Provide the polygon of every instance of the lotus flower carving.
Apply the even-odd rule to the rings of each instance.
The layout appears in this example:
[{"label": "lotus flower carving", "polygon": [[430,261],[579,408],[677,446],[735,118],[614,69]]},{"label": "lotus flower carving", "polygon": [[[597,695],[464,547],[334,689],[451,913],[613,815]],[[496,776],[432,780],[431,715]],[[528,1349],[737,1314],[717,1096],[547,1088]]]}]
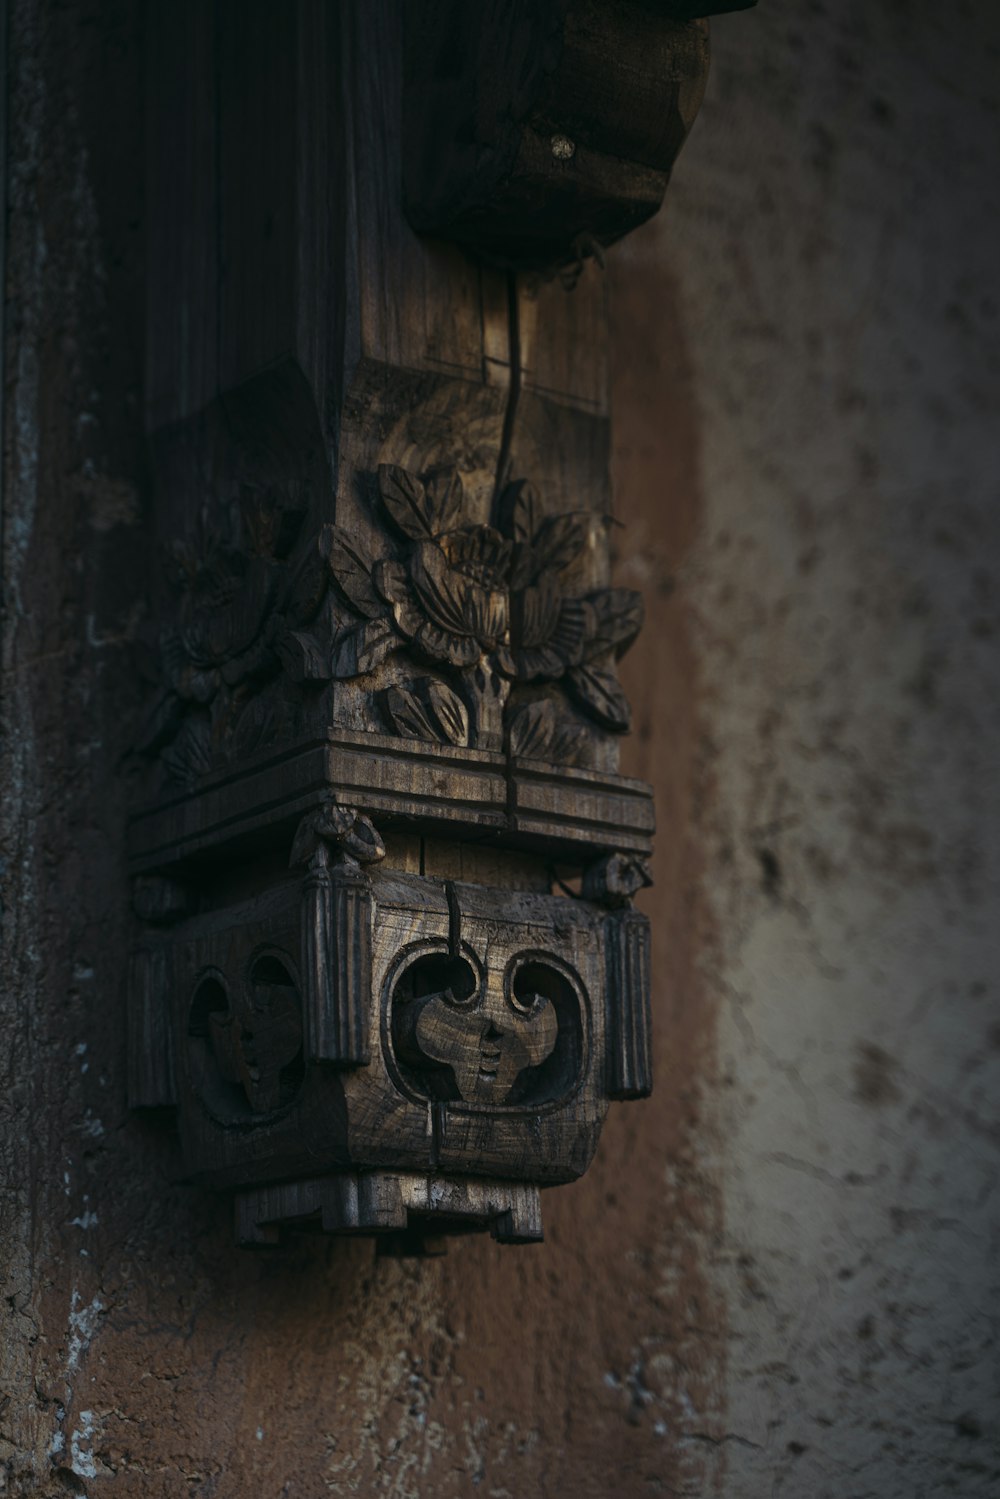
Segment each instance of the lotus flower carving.
[{"label": "lotus flower carving", "polygon": [[[369,621],[354,632],[359,642],[373,639],[373,621],[382,620],[378,660],[400,644],[427,662],[460,674],[471,713],[471,730],[480,746],[499,745],[506,731],[512,746],[529,745],[536,754],[549,753],[557,742],[564,758],[583,738],[535,705],[530,717],[531,731],[512,732],[517,714],[507,712],[510,684],[561,683],[586,715],[614,733],[629,728],[629,707],[609,663],[632,642],[642,622],[641,597],[631,590],[607,589],[582,594],[572,586],[577,563],[590,544],[592,519],[586,512],[548,515],[531,485],[521,480],[507,486],[501,498],[499,525],[462,524],[465,500],[460,474],[450,467],[420,475],[384,463],[378,473],[381,506],[402,544],[396,554],[372,560],[363,557],[353,537],[338,527],[327,528],[326,553],[341,594]],[[421,723],[434,735],[427,695],[395,689],[383,698],[387,715],[397,731],[409,734]],[[359,675],[372,668],[366,651],[343,650],[342,675]],[[454,740],[454,714],[440,737]]]},{"label": "lotus flower carving", "polygon": [[234,756],[243,756],[282,731],[274,715],[284,700],[269,684],[320,685],[333,679],[370,678],[395,653],[420,661],[430,675],[391,673],[374,689],[382,718],[394,732],[407,737],[573,763],[587,750],[587,720],[615,733],[629,728],[629,707],[612,667],[641,627],[641,598],[628,589],[586,590],[582,584],[595,521],[586,511],[551,514],[525,480],[508,484],[500,497],[494,524],[470,522],[461,474],[449,465],[418,474],[387,463],[379,466],[376,516],[387,539],[383,555],[372,557],[358,534],[327,524],[291,558],[305,510],[286,494],[245,493],[236,533],[210,532],[204,524],[193,541],[176,547],[170,561],[176,600],[172,626],[159,642],[164,688],[139,737],[142,752],[159,753],[172,779],[187,780]]},{"label": "lotus flower carving", "polygon": [[375,588],[390,606],[399,632],[429,659],[467,667],[507,643],[509,628],[509,606],[507,582],[511,544],[489,526],[478,526],[452,531],[437,539],[420,541],[414,546],[407,565],[387,560],[375,564]]}]

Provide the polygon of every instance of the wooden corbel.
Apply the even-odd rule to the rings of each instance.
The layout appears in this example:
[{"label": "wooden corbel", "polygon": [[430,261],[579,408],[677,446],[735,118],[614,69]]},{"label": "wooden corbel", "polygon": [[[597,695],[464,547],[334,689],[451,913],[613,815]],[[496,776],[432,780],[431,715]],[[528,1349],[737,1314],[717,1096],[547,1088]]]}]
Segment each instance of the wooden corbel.
[{"label": "wooden corbel", "polygon": [[649,787],[618,774],[618,746],[631,718],[615,665],[641,629],[642,599],[609,579],[610,490],[603,248],[655,211],[703,88],[708,46],[701,7],[661,3],[494,0],[491,4],[234,0],[151,4],[148,13],[149,235],[146,408],[159,542],[143,661],[150,683],[148,710],[134,737],[139,793],[130,826],[137,938],[130,975],[130,1094],[135,1107],[174,1108],[185,1174],[235,1195],[240,1242],[273,1243],[284,1226],[310,1221],[413,1248],[429,1234],[479,1227],[510,1243],[540,1239],[539,1187],[576,1178],[592,1158],[609,1100],[642,1097],[651,1089],[649,931],[632,898],[644,884],[654,822]]}]

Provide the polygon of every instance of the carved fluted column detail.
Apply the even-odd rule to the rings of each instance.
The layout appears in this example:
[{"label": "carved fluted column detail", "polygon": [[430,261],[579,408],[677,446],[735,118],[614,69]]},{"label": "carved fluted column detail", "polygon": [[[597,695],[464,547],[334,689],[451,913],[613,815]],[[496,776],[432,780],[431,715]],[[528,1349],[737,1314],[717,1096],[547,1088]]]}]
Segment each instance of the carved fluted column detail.
[{"label": "carved fluted column detail", "polygon": [[621,1100],[647,1097],[652,1089],[652,1050],[649,966],[650,924],[646,915],[630,908],[609,917],[606,926],[606,980],[608,1000],[607,1092],[610,1098]]}]

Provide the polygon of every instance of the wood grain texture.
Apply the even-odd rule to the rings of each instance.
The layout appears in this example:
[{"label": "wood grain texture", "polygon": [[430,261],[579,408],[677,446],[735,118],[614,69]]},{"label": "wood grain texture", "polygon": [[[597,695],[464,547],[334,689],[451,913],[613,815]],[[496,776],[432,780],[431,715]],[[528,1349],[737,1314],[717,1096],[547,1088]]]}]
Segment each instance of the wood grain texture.
[{"label": "wood grain texture", "polygon": [[218,114],[216,32],[213,9],[197,0],[179,0],[169,7],[149,5],[146,39],[146,158],[148,262],[146,317],[145,422],[148,432],[191,417],[215,396],[218,380],[219,252],[216,210],[218,195],[216,124]]},{"label": "wood grain texture", "polygon": [[129,1104],[132,1108],[158,1108],[175,1106],[177,1101],[174,1064],[174,1048],[170,1018],[171,978],[168,951],[161,945],[135,948],[129,956],[128,983],[128,1065],[127,1088]]},{"label": "wood grain texture", "polygon": [[341,865],[333,869],[330,894],[330,1008],[335,1019],[335,1030],[323,1052],[325,1059],[359,1065],[368,1064],[371,1055],[368,1019],[368,1010],[372,985],[372,900],[368,881],[360,870]]},{"label": "wood grain texture", "polygon": [[[430,1216],[527,1242],[538,1236],[537,1184],[573,1180],[591,1161],[610,1094],[636,1096],[649,1087],[641,936],[617,939],[653,833],[649,788],[617,775],[618,745],[632,717],[616,668],[642,626],[641,596],[610,582],[606,299],[600,242],[573,217],[617,152],[627,217],[676,149],[704,60],[704,30],[623,5],[611,17],[589,3],[429,8],[426,43],[446,11],[457,24],[456,46],[483,67],[479,110],[529,121],[509,137],[516,181],[542,183],[551,202],[535,226],[573,246],[558,276],[497,269],[463,245],[417,235],[403,212],[403,168],[425,125],[450,149],[431,71],[419,104],[413,35],[396,0],[341,7],[221,0],[194,66],[205,69],[200,187],[185,205],[184,232],[209,238],[215,265],[187,266],[173,213],[190,176],[159,169],[150,186],[165,241],[151,253],[151,388],[170,388],[180,357],[158,309],[204,283],[198,391],[151,417],[157,520],[167,566],[152,607],[150,707],[136,742],[137,799],[129,847],[142,931],[134,960],[136,1098],[165,1098],[168,1058],[186,1169],[200,1181],[243,1192],[239,1232],[246,1242],[273,1240],[276,1224],[314,1219],[330,1230],[420,1236]],[[172,86],[196,19],[186,10],[154,22],[167,33],[149,120],[160,166],[192,85]],[[577,134],[575,166],[557,165],[547,142],[557,113]],[[623,74],[636,68],[649,85],[634,116],[622,98]],[[600,70],[611,35],[619,35],[621,68]]]},{"label": "wood grain texture", "polygon": [[[342,1174],[242,1193],[236,1196],[236,1240],[247,1247],[277,1244],[281,1225],[318,1219],[326,1232],[401,1235],[415,1222],[436,1228],[443,1218],[454,1228],[487,1228],[500,1243],[533,1243],[542,1239],[540,1202],[538,1188],[515,1182],[477,1182],[439,1175]],[[414,1246],[426,1241],[415,1237]]]},{"label": "wood grain texture", "polygon": [[607,1083],[608,1096],[613,1099],[634,1099],[646,1097],[652,1092],[652,1020],[650,998],[650,929],[648,916],[638,911],[627,910],[608,917],[606,927],[606,993],[609,1004],[608,1024]]},{"label": "wood grain texture", "polygon": [[411,0],[406,9],[403,178],[408,217],[419,230],[463,243],[498,263],[522,270],[561,267],[629,232],[659,208],[671,168],[701,102],[708,62],[707,30],[691,8],[620,0],[612,6],[593,0],[547,0],[542,5],[510,0],[468,7],[459,0]]}]

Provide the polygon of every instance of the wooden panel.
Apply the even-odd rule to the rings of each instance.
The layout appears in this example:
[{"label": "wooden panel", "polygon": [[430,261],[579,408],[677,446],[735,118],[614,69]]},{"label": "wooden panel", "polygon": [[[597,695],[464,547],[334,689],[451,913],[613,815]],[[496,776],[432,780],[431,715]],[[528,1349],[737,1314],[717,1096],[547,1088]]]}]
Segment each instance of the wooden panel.
[{"label": "wooden panel", "polygon": [[216,113],[216,34],[213,7],[202,0],[171,0],[170,5],[147,5],[146,89],[147,93],[147,301],[145,423],[148,432],[191,416],[215,396],[217,384],[218,320],[217,280],[218,276]]},{"label": "wooden panel", "polygon": [[134,1108],[155,1108],[175,1105],[177,1101],[170,1024],[171,975],[168,948],[164,945],[136,948],[129,956],[128,989],[128,1075],[127,1086],[129,1105]]},{"label": "wooden panel", "polygon": [[473,882],[483,885],[518,889],[548,894],[551,884],[546,860],[533,854],[495,846],[493,842],[474,842],[453,839],[427,838],[423,842],[423,860],[420,872],[428,877]]},{"label": "wooden panel", "polygon": [[233,388],[271,364],[296,355],[296,305],[300,224],[297,185],[297,115],[301,104],[298,70],[298,24],[304,7],[273,6],[266,0],[220,0],[220,191],[221,265],[220,376],[223,389]]},{"label": "wooden panel", "polygon": [[607,350],[607,287],[601,264],[592,257],[581,259],[574,278],[555,277],[543,281],[523,274],[516,279],[520,387],[599,416],[608,416],[609,372]]},{"label": "wooden panel", "polygon": [[397,7],[388,0],[366,0],[366,4],[340,7],[344,54],[358,61],[345,84],[354,142],[355,175],[352,186],[356,224],[360,310],[358,355],[396,368],[433,370],[481,381],[488,356],[493,384],[501,378],[506,362],[503,351],[505,318],[497,319],[495,309],[506,304],[503,275],[480,265],[463,250],[431,240],[419,239],[404,219],[401,206],[399,167],[402,127],[402,40]]}]

